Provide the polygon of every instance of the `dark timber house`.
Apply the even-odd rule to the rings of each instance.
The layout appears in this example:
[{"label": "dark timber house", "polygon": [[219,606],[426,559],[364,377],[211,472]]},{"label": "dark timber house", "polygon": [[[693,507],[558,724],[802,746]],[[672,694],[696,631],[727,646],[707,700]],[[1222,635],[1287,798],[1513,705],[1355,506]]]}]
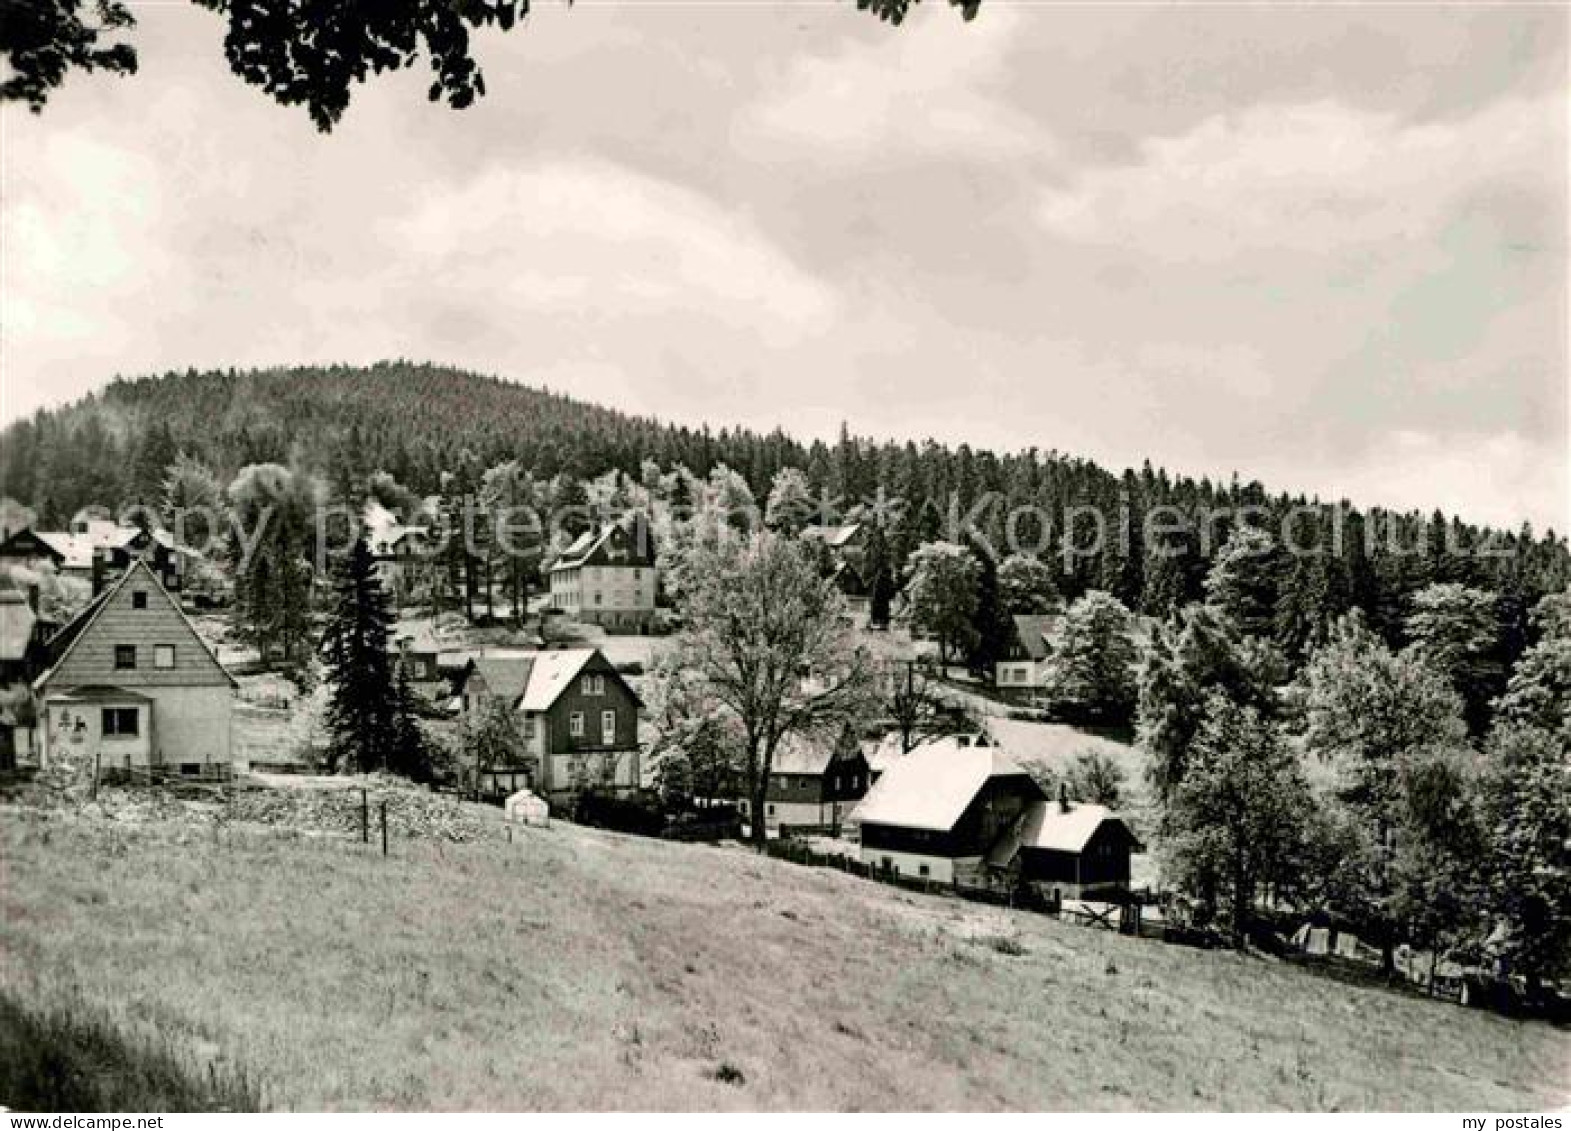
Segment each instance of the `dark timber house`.
[{"label": "dark timber house", "polygon": [[997,842],[988,856],[988,867],[1011,876],[1014,883],[1032,886],[1051,899],[1093,899],[1129,889],[1131,853],[1143,852],[1143,847],[1120,815],[1098,804],[1070,802],[1061,790],[1058,799],[1034,803],[1011,831]]},{"label": "dark timber house", "polygon": [[471,659],[456,682],[461,713],[476,720],[489,702],[502,701],[512,716],[519,741],[511,764],[490,767],[481,777],[480,790],[487,795],[506,795],[527,787],[559,807],[588,789],[624,794],[640,789],[642,776],[638,730],[641,701],[629,684],[597,648],[483,653]]}]

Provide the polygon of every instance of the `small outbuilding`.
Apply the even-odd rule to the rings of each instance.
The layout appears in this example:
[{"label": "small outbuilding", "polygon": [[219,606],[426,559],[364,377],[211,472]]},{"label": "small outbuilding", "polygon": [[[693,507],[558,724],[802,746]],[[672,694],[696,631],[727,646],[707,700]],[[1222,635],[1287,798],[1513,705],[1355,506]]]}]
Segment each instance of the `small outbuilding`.
[{"label": "small outbuilding", "polygon": [[504,806],[504,816],[507,821],[533,827],[549,827],[549,804],[531,791],[525,790],[513,794],[506,799]]},{"label": "small outbuilding", "polygon": [[1121,816],[1104,805],[1070,802],[1061,789],[1058,799],[1033,803],[1010,832],[999,839],[988,855],[988,865],[993,871],[1017,870],[1018,883],[1031,886],[1052,899],[1093,899],[1129,889],[1131,855],[1145,850]]}]

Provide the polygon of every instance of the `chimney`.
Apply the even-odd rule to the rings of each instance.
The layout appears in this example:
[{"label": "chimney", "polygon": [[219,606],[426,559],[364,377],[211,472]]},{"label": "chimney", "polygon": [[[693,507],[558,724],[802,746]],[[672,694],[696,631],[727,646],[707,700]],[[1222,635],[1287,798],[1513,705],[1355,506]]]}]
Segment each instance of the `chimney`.
[{"label": "chimney", "polygon": [[1068,795],[1066,783],[1060,782],[1058,788],[1058,802],[1061,812],[1066,813],[1070,812],[1071,808],[1071,804]]}]

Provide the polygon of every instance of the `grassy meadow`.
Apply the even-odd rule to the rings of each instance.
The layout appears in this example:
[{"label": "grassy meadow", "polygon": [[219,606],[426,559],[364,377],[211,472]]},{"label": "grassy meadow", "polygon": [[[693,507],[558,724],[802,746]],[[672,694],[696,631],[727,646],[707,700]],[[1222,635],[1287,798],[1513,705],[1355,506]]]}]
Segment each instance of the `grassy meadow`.
[{"label": "grassy meadow", "polygon": [[76,1002],[182,1061],[195,1078],[244,1079],[265,1107],[303,1109],[1296,1109],[1529,1110],[1567,1103],[1571,1033],[1328,980],[1258,958],[1195,951],[1090,931],[1036,916],[902,891],[723,848],[639,840],[559,824],[482,844],[395,843],[389,860],[337,838],[242,827],[118,823],[0,808],[0,997],[43,1016]]}]

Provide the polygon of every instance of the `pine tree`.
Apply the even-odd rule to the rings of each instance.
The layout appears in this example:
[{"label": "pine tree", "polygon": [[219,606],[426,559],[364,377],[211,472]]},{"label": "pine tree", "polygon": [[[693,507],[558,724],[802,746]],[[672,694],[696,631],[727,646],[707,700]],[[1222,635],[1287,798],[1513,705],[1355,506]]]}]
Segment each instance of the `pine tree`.
[{"label": "pine tree", "polygon": [[388,768],[394,772],[418,782],[427,782],[433,777],[429,745],[418,721],[418,704],[404,664],[395,664],[395,700],[396,704]]},{"label": "pine tree", "polygon": [[335,604],[324,630],[322,649],[331,694],[326,720],[333,739],[329,769],[342,767],[361,772],[390,768],[399,755],[402,704],[387,643],[393,627],[390,603],[365,540],[360,538],[334,569]]},{"label": "pine tree", "polygon": [[1279,580],[1283,564],[1281,549],[1270,535],[1256,528],[1245,526],[1234,531],[1217,555],[1205,580],[1206,603],[1229,617],[1243,635],[1272,638],[1277,608]]}]

